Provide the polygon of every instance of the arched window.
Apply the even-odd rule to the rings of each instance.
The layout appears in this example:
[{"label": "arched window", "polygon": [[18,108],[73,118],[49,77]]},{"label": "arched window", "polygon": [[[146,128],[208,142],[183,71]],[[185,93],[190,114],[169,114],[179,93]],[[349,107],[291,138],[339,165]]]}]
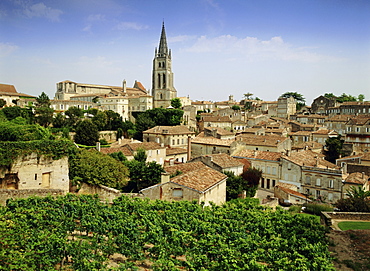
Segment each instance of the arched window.
[{"label": "arched window", "polygon": [[162,100],[163,98],[163,94],[161,92],[159,95],[159,99]]}]

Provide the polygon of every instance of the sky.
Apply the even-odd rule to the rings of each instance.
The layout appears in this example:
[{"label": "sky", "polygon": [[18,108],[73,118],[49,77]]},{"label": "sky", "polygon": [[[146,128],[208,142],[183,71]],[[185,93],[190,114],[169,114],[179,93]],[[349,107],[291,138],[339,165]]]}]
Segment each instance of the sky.
[{"label": "sky", "polygon": [[325,93],[358,95],[365,94],[365,100],[370,100],[370,1],[364,0],[161,0],[0,0],[0,83],[14,85],[18,92],[36,96],[44,92],[54,99],[56,83],[66,80],[82,83],[116,86],[120,86],[125,78],[130,88],[136,80],[142,83],[147,90],[151,90],[152,65],[155,49],[158,45],[163,21],[165,25],[168,45],[172,52],[172,70],[174,74],[174,85],[180,97],[189,96],[191,100],[226,101],[232,94],[237,101],[243,99],[245,93],[251,93],[265,101],[277,100],[280,95],[286,92],[297,92],[305,96],[307,104],[311,104],[313,99]]}]

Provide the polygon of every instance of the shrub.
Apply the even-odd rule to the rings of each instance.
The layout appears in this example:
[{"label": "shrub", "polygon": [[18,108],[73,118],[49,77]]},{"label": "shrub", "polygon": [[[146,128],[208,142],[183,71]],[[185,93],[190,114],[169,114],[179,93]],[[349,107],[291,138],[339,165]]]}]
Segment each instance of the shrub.
[{"label": "shrub", "polygon": [[327,212],[333,211],[333,207],[331,205],[318,203],[307,203],[309,204],[305,204],[306,209],[304,210],[308,213],[309,213],[320,216],[322,211]]}]

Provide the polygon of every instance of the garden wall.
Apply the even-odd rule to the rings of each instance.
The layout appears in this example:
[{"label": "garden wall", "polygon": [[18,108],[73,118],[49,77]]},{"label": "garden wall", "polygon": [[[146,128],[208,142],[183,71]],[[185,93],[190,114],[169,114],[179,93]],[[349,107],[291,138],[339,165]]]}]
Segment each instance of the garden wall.
[{"label": "garden wall", "polygon": [[369,220],[370,222],[370,213],[354,212],[322,212],[321,215],[321,223],[329,227],[332,226],[332,220],[334,219],[347,220],[351,221],[360,220]]},{"label": "garden wall", "polygon": [[0,189],[0,205],[5,206],[8,199],[14,199],[27,198],[33,196],[43,197],[52,196],[62,196],[66,194],[67,193],[63,190],[59,189],[23,189],[19,190],[11,189]]}]

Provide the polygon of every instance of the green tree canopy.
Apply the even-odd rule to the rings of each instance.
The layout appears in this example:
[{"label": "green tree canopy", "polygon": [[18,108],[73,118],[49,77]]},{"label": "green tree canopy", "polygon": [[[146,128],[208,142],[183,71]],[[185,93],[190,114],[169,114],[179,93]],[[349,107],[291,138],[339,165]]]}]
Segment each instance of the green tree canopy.
[{"label": "green tree canopy", "polygon": [[43,92],[36,98],[35,117],[36,122],[45,127],[47,127],[52,123],[54,110],[50,107],[51,105],[50,99],[49,99],[48,95]]},{"label": "green tree canopy", "polygon": [[181,100],[178,98],[175,98],[171,99],[171,105],[173,108],[180,109],[182,106]]},{"label": "green tree canopy", "polygon": [[356,101],[357,100],[355,96],[345,94],[344,92],[341,96],[337,97],[337,101],[341,103],[346,102]]},{"label": "green tree canopy", "polygon": [[282,93],[281,97],[286,98],[292,97],[298,102],[305,103],[305,99],[303,95],[297,92],[287,92],[283,94]]},{"label": "green tree canopy", "polygon": [[77,124],[75,137],[74,139],[77,144],[80,144],[90,146],[94,146],[99,140],[99,132],[97,127],[91,120],[87,119],[81,121]]},{"label": "green tree canopy", "polygon": [[120,162],[113,158],[107,155],[103,154],[99,152],[94,149],[89,150],[81,149],[70,161],[70,179],[77,182],[84,182],[90,184],[96,185],[100,184],[117,189],[121,189],[127,185],[129,173],[127,167]]},{"label": "green tree canopy", "polygon": [[75,106],[71,106],[73,107],[69,107],[68,110],[66,110],[64,114],[65,114],[66,118],[66,125],[68,125],[70,127],[75,127],[75,126],[79,120],[83,117],[83,110]]},{"label": "green tree canopy", "polygon": [[49,130],[37,124],[28,125],[24,125],[24,123],[18,124],[14,122],[0,122],[0,141],[27,141],[47,139],[51,138],[51,134]]},{"label": "green tree canopy", "polygon": [[0,108],[2,108],[6,105],[6,101],[4,99],[0,99]]},{"label": "green tree canopy", "polygon": [[339,135],[336,137],[332,137],[328,138],[325,142],[325,159],[330,162],[334,164],[339,157],[342,152],[342,149],[344,141],[345,140],[341,140],[341,136]]},{"label": "green tree canopy", "polygon": [[240,110],[240,106],[238,105],[233,105],[232,108],[234,110]]},{"label": "green tree canopy", "polygon": [[259,169],[253,167],[249,167],[248,169],[244,171],[241,175],[245,182],[246,182],[246,186],[247,196],[253,197],[255,194],[261,179],[262,175],[262,171]]}]

